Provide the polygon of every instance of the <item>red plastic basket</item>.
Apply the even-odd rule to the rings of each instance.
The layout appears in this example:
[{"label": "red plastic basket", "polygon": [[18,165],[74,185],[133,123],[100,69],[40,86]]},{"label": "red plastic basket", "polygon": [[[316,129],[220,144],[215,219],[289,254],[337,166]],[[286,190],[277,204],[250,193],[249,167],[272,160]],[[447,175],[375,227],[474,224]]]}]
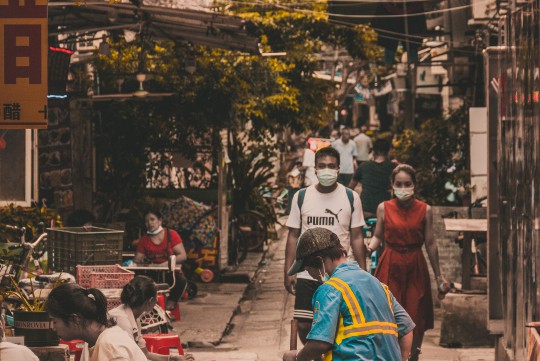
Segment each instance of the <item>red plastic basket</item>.
[{"label": "red plastic basket", "polygon": [[117,265],[97,265],[87,266],[77,265],[77,281],[81,287],[90,288],[121,288],[131,280],[134,278],[134,272],[128,270],[116,264]]}]

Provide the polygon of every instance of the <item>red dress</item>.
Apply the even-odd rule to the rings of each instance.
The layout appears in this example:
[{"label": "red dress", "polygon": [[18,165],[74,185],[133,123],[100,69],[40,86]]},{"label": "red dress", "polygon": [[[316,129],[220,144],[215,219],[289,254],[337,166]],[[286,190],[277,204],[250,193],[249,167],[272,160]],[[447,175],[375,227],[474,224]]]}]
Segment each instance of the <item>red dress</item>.
[{"label": "red dress", "polygon": [[425,258],[422,252],[422,246],[424,242],[424,229],[427,204],[414,199],[410,207],[406,208],[400,206],[396,198],[384,203],[384,238],[386,245],[374,275],[382,282],[387,284],[396,299],[405,309],[416,324],[413,335],[418,335],[434,327],[433,304],[431,291],[430,278]]}]

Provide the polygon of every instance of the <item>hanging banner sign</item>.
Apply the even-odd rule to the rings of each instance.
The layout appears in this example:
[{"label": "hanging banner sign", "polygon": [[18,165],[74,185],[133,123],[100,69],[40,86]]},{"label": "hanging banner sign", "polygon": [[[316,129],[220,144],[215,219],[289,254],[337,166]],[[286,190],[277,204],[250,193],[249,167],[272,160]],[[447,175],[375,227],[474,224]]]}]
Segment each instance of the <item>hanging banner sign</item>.
[{"label": "hanging banner sign", "polygon": [[47,53],[48,49],[47,10],[47,0],[0,0],[0,129],[26,129],[31,128],[42,129],[47,127],[47,93],[48,89],[47,78]]}]

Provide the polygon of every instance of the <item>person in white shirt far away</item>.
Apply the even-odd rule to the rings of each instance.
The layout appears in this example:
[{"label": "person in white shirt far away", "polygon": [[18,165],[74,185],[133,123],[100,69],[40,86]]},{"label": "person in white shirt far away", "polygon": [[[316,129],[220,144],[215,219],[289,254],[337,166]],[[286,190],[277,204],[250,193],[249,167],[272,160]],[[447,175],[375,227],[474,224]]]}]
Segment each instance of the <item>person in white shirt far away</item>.
[{"label": "person in white shirt far away", "polygon": [[367,126],[364,125],[360,127],[360,132],[353,140],[355,143],[357,150],[357,163],[358,167],[362,162],[368,161],[370,158],[370,154],[372,150],[373,146],[371,138],[365,134],[367,130]]},{"label": "person in white shirt far away", "polygon": [[342,184],[347,187],[354,174],[356,171],[357,166],[356,162],[357,154],[356,144],[350,138],[350,130],[347,128],[343,128],[341,132],[341,138],[337,140],[332,143],[332,147],[338,151],[340,155],[340,165],[338,179],[338,183]]}]

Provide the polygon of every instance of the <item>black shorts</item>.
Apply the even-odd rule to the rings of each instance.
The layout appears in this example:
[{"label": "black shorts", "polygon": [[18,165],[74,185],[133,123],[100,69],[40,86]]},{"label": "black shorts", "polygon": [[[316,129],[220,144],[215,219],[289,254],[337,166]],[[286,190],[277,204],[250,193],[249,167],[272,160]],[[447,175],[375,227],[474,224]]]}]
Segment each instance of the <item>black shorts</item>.
[{"label": "black shorts", "polygon": [[315,292],[320,285],[320,283],[316,281],[307,279],[301,279],[297,279],[295,290],[296,292],[293,317],[297,320],[302,321],[312,322],[313,318],[312,298]]}]

